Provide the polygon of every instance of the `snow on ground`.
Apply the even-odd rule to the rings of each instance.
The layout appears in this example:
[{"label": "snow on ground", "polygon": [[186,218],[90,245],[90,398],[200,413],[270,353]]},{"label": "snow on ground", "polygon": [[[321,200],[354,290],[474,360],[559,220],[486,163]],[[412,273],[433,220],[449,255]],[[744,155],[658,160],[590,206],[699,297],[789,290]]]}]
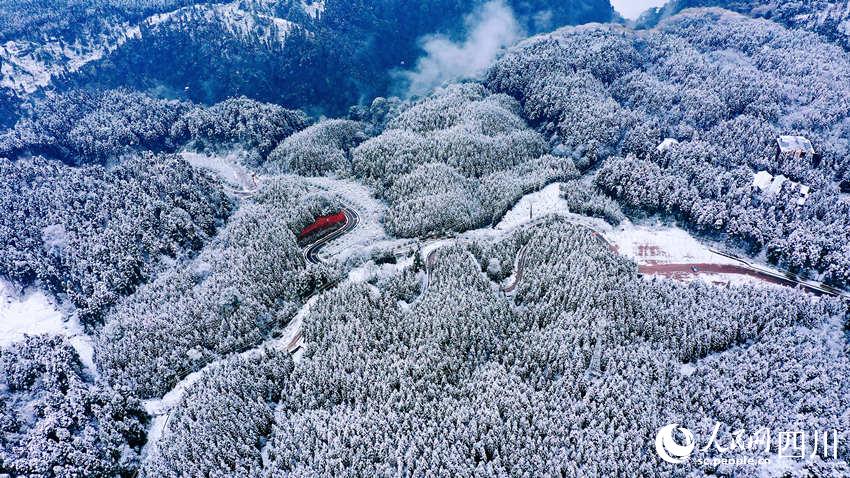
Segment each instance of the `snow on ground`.
[{"label": "snow on ground", "polygon": [[[656,222],[635,224],[627,220],[615,227],[608,224],[603,221],[585,217],[583,223],[597,231],[616,249],[618,253],[635,261],[638,265],[647,266],[666,264],[711,264],[745,266],[749,263],[731,258],[719,253],[708,244],[701,241],[680,227]],[[749,275],[700,272],[673,274],[676,280],[687,282],[697,280],[710,284],[722,286],[749,285],[759,285],[764,286],[765,282]]]},{"label": "snow on ground", "polygon": [[302,7],[305,13],[312,18],[316,19],[324,12],[325,8],[325,0],[302,0]]},{"label": "snow on ground", "polygon": [[782,287],[777,285],[771,284],[754,277],[748,275],[734,274],[716,274],[701,272],[698,274],[690,275],[687,279],[697,279],[703,282],[710,284],[722,286],[733,286],[756,285],[764,287]]},{"label": "snow on ground", "polygon": [[498,231],[508,231],[520,226],[528,223],[535,219],[548,215],[554,214],[559,215],[565,215],[570,211],[566,201],[560,197],[560,188],[562,183],[554,183],[547,186],[541,190],[527,195],[520,199],[517,203],[504,217],[495,228]]},{"label": "snow on ground", "polygon": [[0,279],[0,347],[5,347],[24,339],[24,335],[38,335],[45,334],[65,336],[78,354],[83,365],[95,376],[98,374],[94,365],[92,339],[84,331],[75,314],[69,311],[68,307],[57,303],[43,291],[33,286],[20,291],[13,283]]},{"label": "snow on ground", "polygon": [[365,283],[375,279],[379,279],[391,277],[401,272],[405,269],[411,267],[413,263],[413,257],[405,257],[395,263],[376,264],[374,261],[369,261],[358,266],[350,270],[347,277],[348,281],[352,283]]},{"label": "snow on ground", "polygon": [[510,231],[517,227],[552,214],[564,216],[571,221],[588,227],[596,231],[617,248],[619,253],[641,264],[680,263],[704,262],[724,264],[737,262],[714,252],[708,247],[679,227],[659,224],[634,224],[627,220],[619,226],[614,227],[599,219],[571,213],[565,200],[560,197],[561,183],[554,183],[537,192],[525,196],[510,210],[496,227],[496,231]]},{"label": "snow on ground", "polygon": [[24,335],[53,334],[57,335],[65,333],[65,324],[63,320],[63,314],[56,305],[43,291],[33,288],[29,288],[19,294],[12,283],[0,280],[0,346],[6,346],[14,342],[23,340]]},{"label": "snow on ground", "polygon": [[675,264],[698,263],[727,264],[738,264],[734,260],[714,252],[707,246],[679,227],[659,224],[634,224],[626,220],[623,224],[603,234],[618,250],[620,254],[635,260],[639,264]]},{"label": "snow on ground", "polygon": [[[687,231],[675,225],[670,225],[654,222],[635,224],[628,220],[617,226],[613,226],[600,219],[569,212],[568,204],[560,197],[561,183],[554,183],[539,191],[525,196],[512,208],[494,229],[485,228],[464,233],[460,237],[474,239],[486,239],[505,235],[518,227],[538,220],[548,215],[560,215],[572,222],[589,228],[600,234],[620,254],[633,260],[640,265],[669,264],[693,264],[697,263],[742,265],[746,263],[715,252],[709,245],[697,239]],[[764,284],[755,277],[736,274],[707,274],[702,273],[689,275],[684,280],[699,280],[718,285]]]},{"label": "snow on ground", "polygon": [[260,180],[254,176],[252,172],[242,165],[239,160],[239,152],[236,151],[220,155],[211,156],[201,153],[185,151],[181,153],[182,157],[193,166],[213,172],[230,185],[243,191],[255,190]]}]

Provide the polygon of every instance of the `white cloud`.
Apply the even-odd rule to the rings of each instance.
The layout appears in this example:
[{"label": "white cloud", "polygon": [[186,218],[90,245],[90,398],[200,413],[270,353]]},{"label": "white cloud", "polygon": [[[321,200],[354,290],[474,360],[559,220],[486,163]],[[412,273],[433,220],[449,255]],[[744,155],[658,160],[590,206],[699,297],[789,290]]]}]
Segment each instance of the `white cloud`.
[{"label": "white cloud", "polygon": [[630,19],[637,19],[641,13],[652,7],[660,7],[667,3],[667,0],[612,0],[611,3],[618,12],[624,17]]},{"label": "white cloud", "polygon": [[441,35],[428,35],[421,40],[426,55],[418,60],[416,69],[399,73],[407,86],[408,95],[422,95],[448,81],[480,77],[501,51],[523,38],[524,34],[511,9],[501,0],[494,0],[480,7],[466,18],[467,36],[462,42],[453,42],[448,37]]}]

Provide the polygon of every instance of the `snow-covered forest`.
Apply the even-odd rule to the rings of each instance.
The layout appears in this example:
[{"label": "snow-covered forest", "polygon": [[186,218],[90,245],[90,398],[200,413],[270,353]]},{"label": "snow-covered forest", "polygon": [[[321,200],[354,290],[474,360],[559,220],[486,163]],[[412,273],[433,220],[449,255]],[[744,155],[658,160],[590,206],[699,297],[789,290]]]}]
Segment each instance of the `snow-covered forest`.
[{"label": "snow-covered forest", "polygon": [[233,205],[216,180],[175,156],[146,154],[127,159],[112,169],[95,166],[73,167],[41,157],[18,161],[0,160],[0,275],[26,284],[37,282],[54,293],[67,295],[84,320],[97,321],[105,309],[114,304],[121,295],[132,291],[139,282],[146,280],[163,264],[197,250],[214,235],[221,224],[232,212]]},{"label": "snow-covered forest", "polygon": [[[513,299],[494,291],[481,263],[463,246],[439,250],[427,289],[409,310],[401,306],[393,282],[405,280],[399,275],[379,284],[349,284],[319,297],[304,325],[311,341],[303,360],[290,372],[286,364],[269,371],[260,363],[237,359],[209,372],[215,394],[195,386],[175,411],[155,459],[147,465],[150,476],[200,476],[223,470],[217,456],[228,456],[226,472],[241,475],[396,476],[433,472],[442,476],[474,474],[511,475],[546,471],[571,476],[629,476],[671,472],[645,447],[659,426],[676,417],[695,428],[712,426],[714,417],[726,416],[749,401],[730,387],[761,387],[765,363],[780,359],[786,364],[761,398],[767,406],[736,418],[733,426],[812,426],[823,420],[841,420],[850,399],[847,383],[828,379],[849,366],[842,334],[825,333],[844,310],[837,301],[812,301],[800,293],[752,288],[722,289],[639,279],[633,265],[612,255],[591,233],[558,220],[506,239],[514,247],[529,244],[528,274]],[[812,410],[799,403],[801,388],[831,398]],[[813,470],[848,470],[846,446],[840,461],[815,464]],[[222,396],[233,412],[217,413]],[[213,455],[198,440],[222,447]],[[685,363],[697,369],[689,376],[680,374]],[[741,356],[735,349],[756,342]],[[223,444],[219,434],[226,429],[228,440]],[[785,412],[797,410],[791,423]],[[805,386],[794,378],[805,374]],[[252,390],[241,395],[234,388]]]},{"label": "snow-covered forest", "polygon": [[[829,283],[846,285],[850,279],[850,204],[840,196],[850,188],[850,144],[847,140],[847,121],[850,93],[840,80],[850,76],[848,54],[808,33],[786,29],[779,25],[718,10],[690,11],[664,21],[656,30],[630,32],[614,25],[563,30],[526,41],[505,55],[489,72],[487,82],[491,89],[513,95],[523,102],[525,115],[557,139],[559,145],[577,157],[579,167],[599,167],[596,184],[628,206],[646,211],[676,215],[707,234],[722,232],[795,271],[821,272]],[[806,157],[775,158],[776,139],[783,134],[799,134],[811,139],[821,159]],[[752,176],[760,170],[792,179],[776,194],[756,194]],[[813,191],[802,206],[797,203],[801,183]],[[678,143],[665,151],[657,148],[666,137]]]},{"label": "snow-covered forest", "polygon": [[785,1],[737,0],[671,0],[662,8],[645,12],[638,20],[637,25],[644,27],[655,26],[659,20],[688,8],[705,7],[718,7],[760,18],[766,18],[789,27],[814,32],[846,49],[850,49],[850,33],[847,29],[847,22],[850,17],[850,11],[845,0],[807,0]]},{"label": "snow-covered forest", "polygon": [[[673,1],[633,22],[622,20],[606,0],[545,1],[239,0],[233,2],[89,0],[56,2],[0,0],[0,477],[287,477],[291,476],[850,477],[850,89],[850,59],[837,2]],[[792,458],[781,439],[746,448],[742,433],[806,431],[807,454]],[[688,430],[672,437],[684,459],[672,461],[659,452],[659,431],[672,424]],[[827,451],[815,432],[838,437]],[[705,446],[709,438],[732,447]]]}]

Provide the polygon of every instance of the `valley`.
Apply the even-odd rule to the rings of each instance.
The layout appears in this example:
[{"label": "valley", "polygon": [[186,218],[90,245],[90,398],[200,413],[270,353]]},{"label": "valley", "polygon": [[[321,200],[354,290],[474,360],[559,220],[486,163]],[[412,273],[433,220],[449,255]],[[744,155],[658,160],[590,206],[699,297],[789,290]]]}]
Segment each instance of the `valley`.
[{"label": "valley", "polygon": [[737,477],[850,477],[850,141],[850,65],[842,1],[672,0],[638,14],[605,0],[422,0],[150,0],[0,0],[0,477],[388,477],[392,476]]}]

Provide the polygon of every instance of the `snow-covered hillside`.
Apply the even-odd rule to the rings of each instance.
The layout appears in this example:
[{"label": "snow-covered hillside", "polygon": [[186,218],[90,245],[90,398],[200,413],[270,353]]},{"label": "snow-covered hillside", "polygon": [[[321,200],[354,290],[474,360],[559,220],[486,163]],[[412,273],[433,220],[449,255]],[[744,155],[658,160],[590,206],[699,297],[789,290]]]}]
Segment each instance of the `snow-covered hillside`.
[{"label": "snow-covered hillside", "polygon": [[[244,2],[236,0],[231,3],[204,5],[194,5],[167,12],[155,14],[135,24],[125,23],[111,25],[94,35],[82,34],[71,43],[61,38],[48,39],[40,42],[26,39],[5,41],[0,48],[0,87],[6,87],[21,95],[31,94],[51,84],[54,79],[77,71],[86,65],[102,59],[132,39],[142,41],[148,36],[156,34],[158,29],[185,28],[187,24],[199,29],[206,28],[198,22],[219,23],[236,38],[259,36],[271,43],[282,43],[297,25],[289,20],[243,8]],[[303,4],[304,11],[313,18],[321,13],[323,2]]]}]

